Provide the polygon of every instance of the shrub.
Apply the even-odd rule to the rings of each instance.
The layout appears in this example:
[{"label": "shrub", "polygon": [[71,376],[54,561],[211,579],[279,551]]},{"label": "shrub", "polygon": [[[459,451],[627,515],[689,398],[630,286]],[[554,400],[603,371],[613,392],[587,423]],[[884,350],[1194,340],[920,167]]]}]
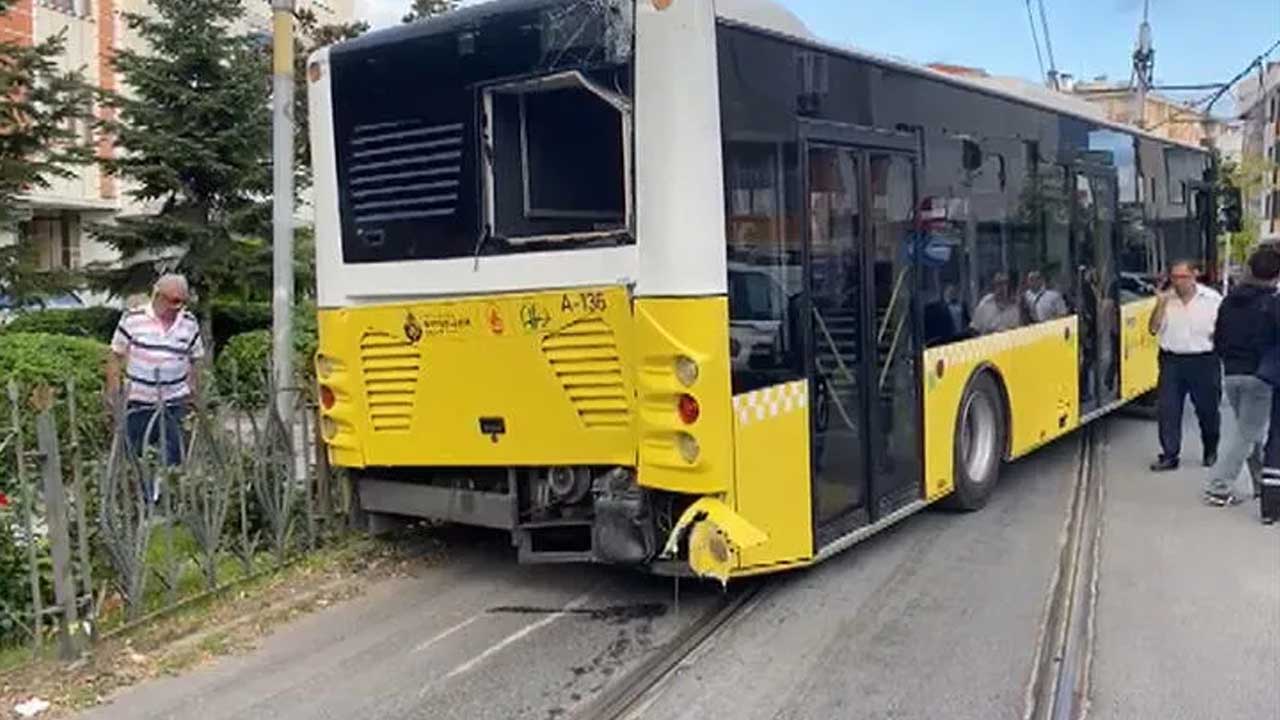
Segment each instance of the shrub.
[{"label": "shrub", "polygon": [[[93,339],[52,334],[9,332],[0,335],[0,441],[7,437],[11,428],[12,410],[8,394],[8,382],[13,379],[19,387],[23,424],[23,444],[29,451],[36,447],[34,432],[35,414],[26,403],[33,387],[43,384],[55,387],[59,400],[65,399],[65,383],[70,377],[76,381],[80,438],[90,448],[103,443],[109,429],[101,409],[100,395],[104,382],[104,362],[107,352],[106,345]],[[25,551],[18,545],[14,528],[21,525],[17,510],[13,504],[22,494],[16,483],[14,459],[11,445],[0,456],[0,491],[10,502],[0,504],[0,600],[16,612],[25,614],[30,602]],[[65,404],[59,403],[55,412],[59,433],[64,449],[68,437]],[[14,639],[16,630],[11,620],[0,620],[0,640]],[[35,468],[28,466],[27,483],[36,483]],[[64,473],[71,458],[63,456]]]},{"label": "shrub", "polygon": [[[108,349],[105,343],[94,339],[56,334],[16,332],[6,331],[0,341],[0,388],[6,387],[10,379],[16,380],[21,386],[28,387],[38,384],[46,384],[63,387],[67,379],[74,378],[78,389],[96,397],[104,385],[105,365]],[[4,397],[7,404],[7,390]]]},{"label": "shrub", "polygon": [[90,307],[74,309],[50,309],[27,312],[18,316],[4,328],[5,336],[15,333],[39,333],[90,338],[109,344],[121,313],[118,309],[103,307]]},{"label": "shrub", "polygon": [[270,304],[265,302],[234,301],[214,300],[211,309],[211,332],[215,349],[220,354],[232,337],[257,330],[269,330],[272,322],[272,312]]},{"label": "shrub", "polygon": [[[256,407],[262,405],[266,398],[266,376],[271,354],[271,331],[263,329],[240,334],[230,338],[219,354],[215,364],[215,377],[221,394],[235,394],[238,404]],[[317,347],[316,323],[314,309],[306,307],[295,308],[293,334],[294,358],[294,370],[302,377],[308,379],[313,375],[312,360]]]}]

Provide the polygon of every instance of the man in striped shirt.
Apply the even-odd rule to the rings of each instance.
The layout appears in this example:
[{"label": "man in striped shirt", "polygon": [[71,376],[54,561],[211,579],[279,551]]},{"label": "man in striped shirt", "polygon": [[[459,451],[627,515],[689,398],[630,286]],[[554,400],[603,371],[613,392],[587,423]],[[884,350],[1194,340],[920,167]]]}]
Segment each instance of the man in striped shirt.
[{"label": "man in striped shirt", "polygon": [[184,309],[189,299],[188,283],[182,275],[165,274],[154,285],[151,302],[123,314],[113,336],[107,370],[107,390],[111,398],[118,397],[121,386],[121,370],[123,366],[126,391],[126,428],[131,450],[140,454],[145,445],[159,446],[163,421],[163,460],[170,466],[181,463],[183,455],[181,422],[198,388],[198,377],[193,364],[205,354],[198,323],[194,316]]}]

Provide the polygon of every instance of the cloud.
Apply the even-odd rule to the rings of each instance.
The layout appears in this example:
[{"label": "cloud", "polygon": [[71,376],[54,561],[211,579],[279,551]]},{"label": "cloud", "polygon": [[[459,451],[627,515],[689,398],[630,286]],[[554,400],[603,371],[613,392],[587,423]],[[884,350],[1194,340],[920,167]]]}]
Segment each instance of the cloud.
[{"label": "cloud", "polygon": [[[402,18],[409,10],[412,4],[412,0],[355,0],[354,12],[356,20],[363,20],[369,23],[374,29],[392,26],[400,23]],[[463,0],[462,5],[468,5],[478,4],[489,0]]]},{"label": "cloud", "polygon": [[365,20],[374,28],[386,27],[399,23],[402,17],[408,10],[411,4],[410,0],[355,0],[355,13],[356,19]]}]

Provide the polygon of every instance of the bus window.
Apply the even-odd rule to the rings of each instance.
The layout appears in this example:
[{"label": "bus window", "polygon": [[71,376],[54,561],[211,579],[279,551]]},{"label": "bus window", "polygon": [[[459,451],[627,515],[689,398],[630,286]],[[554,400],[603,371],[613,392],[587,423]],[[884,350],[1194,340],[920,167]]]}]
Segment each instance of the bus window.
[{"label": "bus window", "polygon": [[731,366],[734,393],[741,393],[803,377],[803,355],[801,350],[800,307],[803,278],[799,226],[787,223],[784,208],[798,204],[786,178],[795,176],[799,166],[793,146],[748,142],[727,142],[724,149]]}]

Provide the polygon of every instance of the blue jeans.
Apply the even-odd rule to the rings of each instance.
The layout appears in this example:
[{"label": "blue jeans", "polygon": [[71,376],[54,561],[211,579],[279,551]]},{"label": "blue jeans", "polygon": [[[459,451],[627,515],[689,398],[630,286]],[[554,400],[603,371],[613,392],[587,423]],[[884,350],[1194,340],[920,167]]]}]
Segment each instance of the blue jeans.
[{"label": "blue jeans", "polygon": [[[129,400],[126,407],[126,429],[129,446],[135,457],[141,457],[146,446],[154,447],[165,465],[170,467],[180,465],[184,459],[185,441],[182,430],[182,423],[188,408],[186,398],[166,402],[162,413],[157,404]],[[163,422],[163,434],[160,428]]]}]

